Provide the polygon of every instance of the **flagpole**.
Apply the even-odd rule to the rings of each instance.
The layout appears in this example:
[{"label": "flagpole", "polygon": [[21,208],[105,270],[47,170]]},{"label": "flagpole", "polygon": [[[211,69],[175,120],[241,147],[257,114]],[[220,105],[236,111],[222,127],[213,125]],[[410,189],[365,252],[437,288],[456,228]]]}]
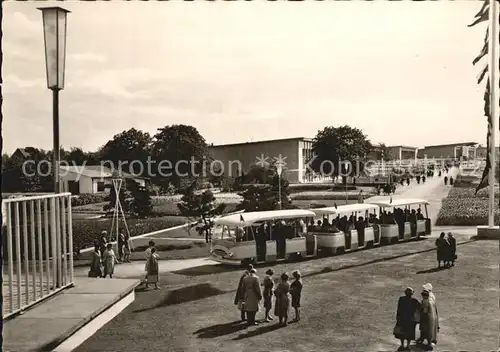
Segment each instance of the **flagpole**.
[{"label": "flagpole", "polygon": [[488,216],[488,227],[494,227],[495,199],[495,182],[496,160],[496,136],[498,127],[499,109],[499,94],[498,59],[499,61],[498,52],[499,41],[498,34],[498,0],[489,0],[490,5],[489,14],[489,68],[490,90],[490,103],[491,123],[490,146],[490,156],[491,166],[489,172],[489,193]]}]

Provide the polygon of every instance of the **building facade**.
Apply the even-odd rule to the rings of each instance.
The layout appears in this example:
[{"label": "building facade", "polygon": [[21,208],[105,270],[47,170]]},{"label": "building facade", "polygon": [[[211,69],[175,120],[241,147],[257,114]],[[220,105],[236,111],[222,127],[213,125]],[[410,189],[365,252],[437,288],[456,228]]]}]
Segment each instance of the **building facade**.
[{"label": "building facade", "polygon": [[[62,179],[61,186],[64,192],[69,192],[74,195],[83,194],[92,194],[104,192],[109,192],[110,186],[112,186],[113,172],[109,168],[101,166],[60,166],[61,179]],[[144,187],[147,183],[145,178],[136,177],[122,172],[122,176],[126,179],[132,179],[137,182],[140,186]]]},{"label": "building facade", "polygon": [[237,177],[243,173],[247,173],[251,168],[257,165],[263,166],[275,163],[279,159],[285,164],[283,170],[285,176],[291,183],[314,182],[319,182],[330,179],[307,171],[307,163],[313,156],[312,149],[313,139],[309,138],[299,137],[297,138],[292,138],[254,142],[210,146],[209,150],[216,161],[222,168],[224,175],[232,177]]},{"label": "building facade", "polygon": [[432,158],[441,159],[460,159],[464,158],[469,159],[476,159],[476,152],[479,144],[475,142],[466,142],[460,143],[438,145],[426,146],[418,151],[418,157],[424,159],[422,158],[434,159]]},{"label": "building facade", "polygon": [[412,160],[416,159],[418,150],[418,147],[406,146],[388,146],[388,149],[391,156],[390,160]]}]

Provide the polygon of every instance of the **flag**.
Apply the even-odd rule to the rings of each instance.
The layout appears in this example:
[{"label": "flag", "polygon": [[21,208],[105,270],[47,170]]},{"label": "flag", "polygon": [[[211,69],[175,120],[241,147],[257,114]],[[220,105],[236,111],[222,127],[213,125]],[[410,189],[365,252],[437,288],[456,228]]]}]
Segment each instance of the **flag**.
[{"label": "flag", "polygon": [[488,186],[488,178],[491,167],[490,142],[491,133],[492,125],[492,120],[490,108],[490,83],[488,79],[484,96],[484,113],[488,120],[487,141],[486,165],[483,171],[482,177],[480,182],[476,188],[475,195],[480,190]]},{"label": "flag", "polygon": [[390,198],[390,203],[391,205],[393,200],[392,199],[392,195]]},{"label": "flag", "polygon": [[240,222],[244,222],[245,221],[242,215],[240,213]]},{"label": "flag", "polygon": [[334,204],[335,209],[338,209],[337,203],[335,201]]}]

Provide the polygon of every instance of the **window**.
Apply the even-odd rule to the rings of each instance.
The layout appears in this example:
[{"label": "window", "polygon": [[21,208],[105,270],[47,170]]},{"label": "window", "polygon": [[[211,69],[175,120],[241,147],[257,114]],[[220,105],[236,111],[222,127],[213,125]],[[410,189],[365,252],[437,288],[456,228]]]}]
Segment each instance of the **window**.
[{"label": "window", "polygon": [[105,190],[105,183],[103,182],[97,182],[97,192],[104,192]]}]

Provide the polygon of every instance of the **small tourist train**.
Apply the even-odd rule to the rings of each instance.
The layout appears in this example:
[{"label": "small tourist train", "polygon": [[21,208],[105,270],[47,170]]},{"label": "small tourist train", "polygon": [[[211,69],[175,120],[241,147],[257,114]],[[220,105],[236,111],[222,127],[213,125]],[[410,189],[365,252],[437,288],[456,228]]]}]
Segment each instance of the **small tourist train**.
[{"label": "small tourist train", "polygon": [[312,209],[295,209],[266,211],[232,214],[214,219],[215,224],[209,258],[222,264],[235,265],[244,265],[299,260],[323,256],[336,255],[357,250],[415,240],[431,234],[431,222],[428,216],[428,201],[420,199],[390,199],[385,200]]}]

